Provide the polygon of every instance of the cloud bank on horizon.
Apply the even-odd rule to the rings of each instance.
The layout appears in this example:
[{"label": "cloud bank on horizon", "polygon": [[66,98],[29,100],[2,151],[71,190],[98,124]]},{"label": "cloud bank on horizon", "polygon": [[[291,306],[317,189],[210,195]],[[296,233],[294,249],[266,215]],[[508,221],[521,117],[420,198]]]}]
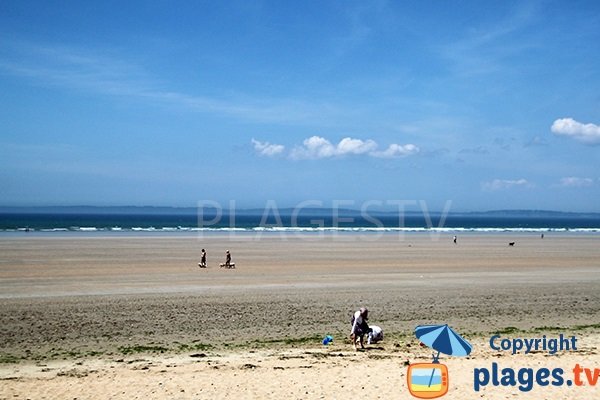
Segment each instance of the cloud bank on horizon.
[{"label": "cloud bank on horizon", "polygon": [[571,177],[563,177],[565,178],[561,178],[558,186],[561,187],[589,187],[593,185],[595,181],[591,178]]},{"label": "cloud bank on horizon", "polygon": [[482,186],[484,190],[489,191],[505,190],[510,189],[514,187],[531,187],[531,184],[525,179],[521,178],[516,180],[504,179],[495,179],[490,182],[485,182]]}]

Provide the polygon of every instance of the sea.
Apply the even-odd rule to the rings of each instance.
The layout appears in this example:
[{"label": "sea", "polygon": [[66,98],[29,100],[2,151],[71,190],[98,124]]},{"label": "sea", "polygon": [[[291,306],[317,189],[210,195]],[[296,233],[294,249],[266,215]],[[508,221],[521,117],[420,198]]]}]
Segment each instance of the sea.
[{"label": "sea", "polygon": [[0,210],[0,235],[34,233],[47,235],[58,234],[149,234],[161,233],[168,234],[198,232],[235,233],[271,232],[316,233],[329,232],[436,232],[449,233],[482,232],[535,233],[557,232],[579,234],[600,234],[600,213],[590,213],[586,214],[536,211],[505,211],[474,213],[431,213],[415,212],[398,214],[386,212],[368,213],[352,210],[304,210],[297,212],[290,210],[241,210],[234,212],[217,212],[213,210],[132,208],[126,209],[86,209],[48,210],[44,209],[22,210]]}]

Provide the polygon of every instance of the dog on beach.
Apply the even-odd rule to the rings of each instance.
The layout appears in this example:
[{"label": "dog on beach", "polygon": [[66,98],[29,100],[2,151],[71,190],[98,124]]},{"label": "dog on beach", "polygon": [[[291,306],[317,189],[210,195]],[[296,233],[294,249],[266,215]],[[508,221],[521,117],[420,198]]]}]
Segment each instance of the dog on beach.
[{"label": "dog on beach", "polygon": [[515,242],[509,242],[509,246],[511,246],[511,247],[515,245]]}]

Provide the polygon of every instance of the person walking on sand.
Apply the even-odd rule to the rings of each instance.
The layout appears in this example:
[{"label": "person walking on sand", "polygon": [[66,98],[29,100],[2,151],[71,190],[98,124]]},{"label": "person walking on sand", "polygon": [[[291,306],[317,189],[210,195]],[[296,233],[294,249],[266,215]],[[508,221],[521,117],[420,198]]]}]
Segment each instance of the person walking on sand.
[{"label": "person walking on sand", "polygon": [[201,262],[199,263],[199,267],[201,268],[205,268],[207,267],[206,260],[206,253],[205,249],[202,249],[201,254]]},{"label": "person walking on sand", "polygon": [[457,237],[458,236],[454,235],[453,240],[454,244],[457,244]]},{"label": "person walking on sand", "polygon": [[235,265],[231,263],[231,254],[228,249],[227,251],[226,249],[226,258],[225,263],[221,264],[221,267],[229,268],[233,268],[234,266]]},{"label": "person walking on sand", "polygon": [[364,335],[369,334],[369,327],[367,322],[368,318],[368,310],[365,306],[356,311],[352,318],[352,326],[350,334],[354,349],[358,351],[357,344],[360,344],[361,349],[364,349]]}]

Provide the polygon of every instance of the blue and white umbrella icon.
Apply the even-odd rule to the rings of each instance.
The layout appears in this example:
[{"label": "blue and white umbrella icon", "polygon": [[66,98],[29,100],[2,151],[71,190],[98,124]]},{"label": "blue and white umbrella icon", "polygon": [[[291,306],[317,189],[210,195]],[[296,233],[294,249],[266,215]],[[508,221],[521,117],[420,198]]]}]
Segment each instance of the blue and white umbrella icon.
[{"label": "blue and white umbrella icon", "polygon": [[415,330],[416,337],[424,344],[438,352],[434,357],[433,363],[438,363],[439,354],[442,353],[452,356],[467,356],[472,350],[472,346],[456,332],[446,324],[444,325],[425,325],[417,326]]},{"label": "blue and white umbrella icon", "polygon": [[[415,330],[416,337],[424,344],[438,352],[437,355],[433,354],[433,363],[439,363],[439,355],[442,353],[452,356],[467,356],[472,350],[472,346],[457,333],[446,324],[444,325],[425,325],[417,326]],[[429,386],[431,386],[435,370],[433,369],[429,382]]]}]

